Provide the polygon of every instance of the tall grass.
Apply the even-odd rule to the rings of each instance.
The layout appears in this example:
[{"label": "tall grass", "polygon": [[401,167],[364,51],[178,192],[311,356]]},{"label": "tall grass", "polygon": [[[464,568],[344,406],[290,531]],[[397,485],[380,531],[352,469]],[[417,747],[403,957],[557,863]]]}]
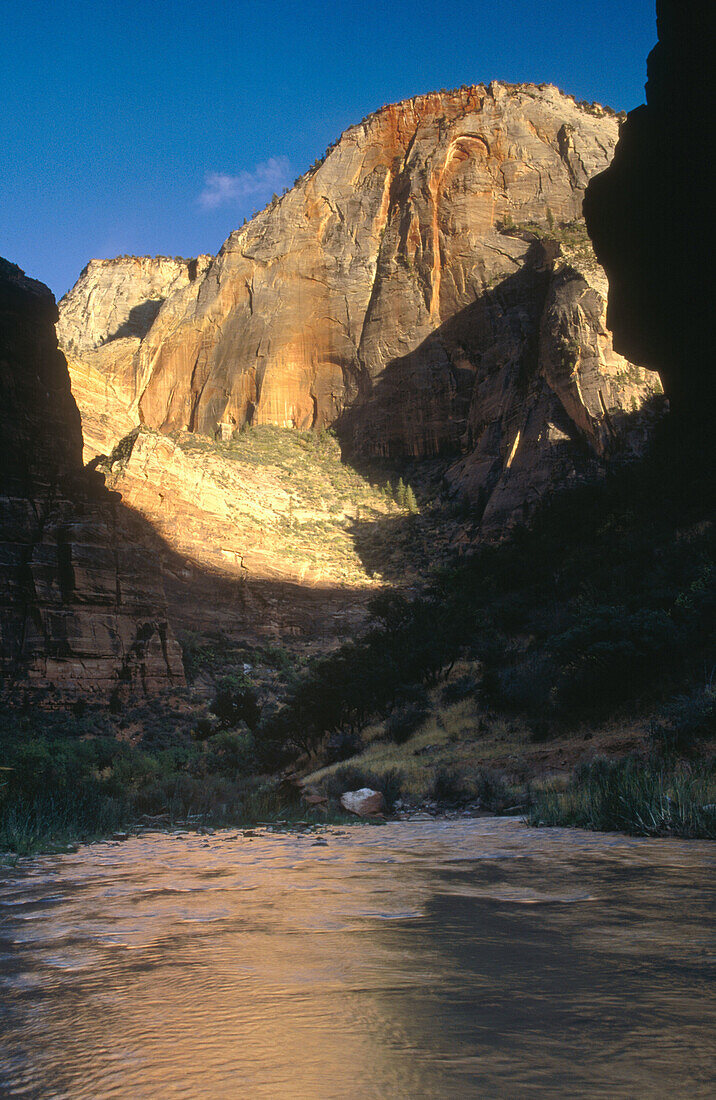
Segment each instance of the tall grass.
[{"label": "tall grass", "polygon": [[288,800],[273,788],[265,787],[236,793],[229,801],[218,802],[208,797],[200,804],[170,794],[149,804],[150,813],[141,814],[136,803],[115,800],[104,795],[89,799],[64,792],[59,795],[17,800],[0,808],[0,859],[3,852],[18,856],[61,851],[74,846],[110,837],[118,831],[135,830],[137,825],[153,823],[162,827],[177,825],[190,829],[203,826],[222,827],[250,827],[260,823],[290,826],[296,824],[342,824],[356,819],[341,812],[330,813],[311,809],[298,800]]},{"label": "tall grass", "polygon": [[26,856],[42,851],[51,851],[110,835],[126,823],[126,807],[122,801],[101,795],[72,794],[68,792],[54,795],[43,795],[32,798],[21,798],[3,806],[0,815],[0,852],[7,851]]},{"label": "tall grass", "polygon": [[716,838],[716,777],[712,766],[705,764],[693,765],[685,763],[673,764],[628,758],[614,761],[598,760],[577,770],[568,789],[546,789],[537,793],[528,815],[529,824],[537,826],[577,826],[597,831],[621,831],[632,835]]}]

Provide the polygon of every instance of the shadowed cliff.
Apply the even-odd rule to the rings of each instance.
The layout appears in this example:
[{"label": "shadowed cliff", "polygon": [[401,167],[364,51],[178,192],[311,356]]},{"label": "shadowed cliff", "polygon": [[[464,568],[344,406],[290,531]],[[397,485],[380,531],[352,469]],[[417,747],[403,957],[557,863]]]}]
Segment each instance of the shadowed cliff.
[{"label": "shadowed cliff", "polygon": [[612,165],[589,183],[584,203],[586,222],[598,258],[609,278],[608,323],[613,331],[615,348],[630,359],[659,372],[673,409],[687,416],[702,419],[712,414],[714,391],[712,320],[714,293],[713,265],[704,242],[711,220],[710,186],[715,132],[713,101],[713,45],[716,35],[716,7],[711,0],[683,4],[675,0],[657,0],[658,42],[648,58],[647,103],[630,112],[622,129]]},{"label": "shadowed cliff", "polygon": [[166,618],[166,605],[159,563],[151,549],[131,541],[122,528],[118,494],[108,492],[100,475],[83,467],[80,417],[71,392],[66,359],[58,349],[54,326],[58,312],[51,292],[10,263],[0,259],[0,674],[2,686],[56,687],[69,694],[88,693],[109,694],[121,681],[140,694],[184,683],[180,653]]}]

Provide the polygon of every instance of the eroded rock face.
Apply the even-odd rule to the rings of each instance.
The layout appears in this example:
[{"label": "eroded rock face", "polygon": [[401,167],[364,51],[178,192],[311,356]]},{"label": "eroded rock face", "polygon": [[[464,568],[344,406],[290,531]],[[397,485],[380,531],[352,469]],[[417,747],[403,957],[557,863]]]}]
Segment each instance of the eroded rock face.
[{"label": "eroded rock face", "polygon": [[156,556],[126,535],[118,495],[107,491],[102,477],[83,468],[80,417],[71,392],[66,360],[58,349],[54,327],[58,312],[52,294],[44,285],[25,277],[19,268],[0,259],[0,673],[5,687],[53,688],[62,694],[108,693],[124,684],[128,690],[148,692],[183,683],[181,655],[167,622],[161,574]]},{"label": "eroded rock face", "polygon": [[86,462],[99,453],[109,453],[117,441],[141,422],[134,399],[134,356],[166,299],[188,287],[205,272],[212,257],[202,256],[194,259],[122,256],[114,260],[91,260],[72,289],[61,301],[57,337],[69,363],[73,392],[81,408],[85,458]]},{"label": "eroded rock face", "polygon": [[711,215],[703,219],[705,190],[711,177],[715,130],[712,84],[712,56],[716,25],[716,7],[711,0],[698,0],[687,5],[676,0],[656,0],[659,41],[648,58],[647,103],[630,112],[623,127],[612,165],[590,183],[583,206],[597,254],[609,277],[609,321],[617,348],[637,362],[660,372],[672,408],[699,419],[712,416],[716,375],[713,368],[712,323],[714,284],[712,265],[702,239]]},{"label": "eroded rock face", "polygon": [[[658,378],[634,370],[614,352],[604,318],[605,286],[583,231],[580,208],[588,179],[608,165],[617,139],[618,118],[599,105],[579,105],[552,86],[491,84],[424,96],[382,109],[345,133],[320,164],[228,240],[204,272],[166,298],[150,328],[131,355],[114,341],[99,348],[106,358],[93,361],[108,387],[104,405],[96,383],[89,420],[101,409],[110,425],[117,395],[130,418],[165,432],[179,429],[226,436],[247,423],[303,427],[337,426],[346,451],[362,455],[455,456],[451,484],[485,508],[486,524],[515,519],[545,491],[579,474],[585,449],[597,464],[609,453],[624,415],[637,411],[658,387]],[[71,366],[82,406],[88,359],[84,352]],[[76,314],[93,291],[88,281],[68,295]],[[128,425],[118,422],[105,436],[118,438]]]},{"label": "eroded rock face", "polygon": [[187,286],[206,270],[210,256],[195,259],[123,256],[115,260],[90,260],[74,287],[62,300],[57,332],[63,349],[74,354],[88,352],[118,340],[140,339],[146,335],[166,298]]}]

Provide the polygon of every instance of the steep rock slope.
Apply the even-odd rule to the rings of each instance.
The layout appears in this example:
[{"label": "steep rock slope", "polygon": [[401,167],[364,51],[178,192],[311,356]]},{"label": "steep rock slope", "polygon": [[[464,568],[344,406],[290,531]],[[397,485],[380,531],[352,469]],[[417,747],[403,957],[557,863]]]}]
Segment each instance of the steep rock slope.
[{"label": "steep rock slope", "polygon": [[71,392],[66,360],[58,349],[54,326],[58,315],[53,296],[44,285],[25,277],[18,267],[0,259],[0,673],[5,686],[52,688],[71,694],[106,693],[123,684],[145,692],[183,683],[182,658],[167,622],[161,573],[156,555],[131,541],[123,529],[118,495],[106,490],[102,476],[83,469],[80,417]]},{"label": "steep rock slope", "polygon": [[[605,321],[605,283],[582,232],[581,205],[587,181],[608,164],[618,135],[618,118],[604,107],[577,104],[552,86],[492,84],[424,96],[382,109],[345,133],[317,167],[230,238],[205,272],[168,296],[130,359],[114,341],[102,345],[101,371],[109,397],[86,408],[89,419],[101,408],[114,443],[131,421],[167,432],[178,429],[227,437],[238,427],[267,423],[303,428],[336,425],[347,453],[418,457],[452,454],[457,462],[450,476],[455,488],[485,508],[485,524],[498,527],[520,515],[544,492],[607,454],[622,431],[621,421],[658,388],[658,378],[632,369],[613,349]],[[61,302],[62,312],[77,315],[92,292],[91,279]],[[84,356],[71,365],[81,405]],[[120,395],[126,419],[111,427],[115,396]],[[128,260],[119,260],[116,280],[124,279]]]},{"label": "steep rock slope", "polygon": [[255,578],[293,583],[308,587],[369,588],[373,582],[360,560],[350,531],[359,519],[365,523],[401,513],[391,498],[340,461],[340,451],[334,439],[266,428],[243,434],[227,444],[180,432],[173,439],[140,427],[126,437],[103,466],[109,487],[120,488],[124,500],[141,513],[181,556],[201,562],[205,570],[238,576],[248,587]]},{"label": "steep rock slope", "polygon": [[[648,57],[647,103],[628,113],[611,167],[591,182],[583,205],[597,253],[609,276],[609,323],[621,352],[661,373],[672,406],[693,418],[711,417],[716,388],[712,343],[714,281],[712,265],[704,248],[701,216],[708,191],[716,130],[713,107],[712,53],[716,29],[716,7],[711,0],[683,4],[675,0],[657,0],[658,42]],[[694,433],[699,448],[704,440]]]}]

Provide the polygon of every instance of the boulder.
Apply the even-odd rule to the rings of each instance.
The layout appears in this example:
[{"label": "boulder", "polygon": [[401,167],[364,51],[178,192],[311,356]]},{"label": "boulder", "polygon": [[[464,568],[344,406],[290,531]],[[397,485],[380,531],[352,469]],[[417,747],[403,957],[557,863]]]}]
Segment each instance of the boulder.
[{"label": "boulder", "polygon": [[316,807],[320,808],[326,806],[328,800],[326,795],[311,789],[305,789],[302,795],[302,799],[305,804],[312,807]]},{"label": "boulder", "polygon": [[345,792],[340,798],[341,806],[347,811],[361,817],[369,817],[382,815],[386,809],[383,793],[367,788],[363,788],[356,791]]}]

